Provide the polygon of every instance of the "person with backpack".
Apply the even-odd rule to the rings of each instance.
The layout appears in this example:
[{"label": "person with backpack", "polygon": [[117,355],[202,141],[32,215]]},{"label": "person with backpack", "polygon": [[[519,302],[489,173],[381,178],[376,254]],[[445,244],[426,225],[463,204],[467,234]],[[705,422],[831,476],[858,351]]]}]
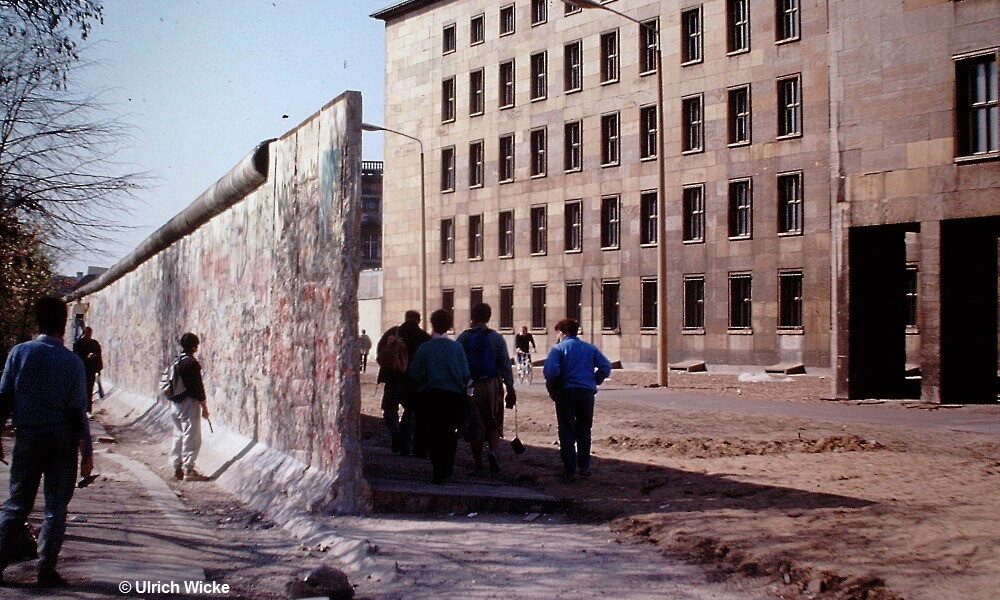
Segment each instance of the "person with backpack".
[{"label": "person with backpack", "polygon": [[[486,455],[491,473],[495,475],[500,473],[500,466],[496,454],[503,434],[504,408],[512,409],[516,403],[512,366],[506,342],[501,334],[487,327],[493,313],[489,304],[480,303],[471,308],[471,327],[462,333],[457,340],[465,351],[472,378],[471,421],[466,437],[470,443],[475,465],[473,474],[482,474],[483,444],[488,448]],[[506,401],[503,393],[506,387]]]},{"label": "person with backpack", "polygon": [[418,417],[421,422],[432,465],[432,483],[443,484],[452,476],[457,444],[457,431],[464,419],[470,373],[465,353],[461,345],[449,339],[446,334],[453,327],[453,317],[450,311],[440,309],[431,314],[432,339],[420,345],[409,368],[409,375],[416,385],[419,396],[418,404],[419,408]]},{"label": "person with backpack", "polygon": [[175,480],[203,481],[207,479],[195,469],[195,463],[202,443],[201,430],[201,418],[209,419],[209,413],[200,364],[194,355],[199,350],[200,340],[196,334],[189,332],[182,335],[179,341],[182,351],[170,366],[164,378],[163,388],[164,396],[171,401],[171,416],[175,428],[174,443],[171,456]]},{"label": "person with backpack", "polygon": [[[421,317],[419,312],[410,310],[405,313],[403,324],[392,327],[384,333],[376,348],[379,369],[377,382],[385,384],[382,403],[383,418],[391,437],[392,453],[408,456],[413,450],[421,450],[415,453],[419,456],[427,453],[423,447],[417,445],[419,436],[414,436],[415,418],[416,388],[407,373],[409,365],[420,345],[430,339],[430,335],[420,328]],[[401,405],[403,409],[401,418],[399,409]]]},{"label": "person with backpack", "polygon": [[543,373],[550,396],[555,403],[561,456],[564,466],[564,475],[567,480],[573,480],[578,470],[581,477],[591,477],[591,444],[595,399],[597,388],[611,373],[611,363],[596,347],[578,338],[579,323],[571,319],[565,319],[555,325],[562,338],[550,351],[544,363]]},{"label": "person with backpack", "polygon": [[[67,510],[75,489],[78,455],[81,476],[89,477],[93,470],[93,449],[89,423],[87,418],[86,373],[83,361],[64,345],[68,315],[67,303],[55,297],[43,297],[36,305],[36,319],[40,334],[36,339],[15,346],[8,356],[0,382],[0,431],[4,428],[8,418],[12,418],[16,433],[10,469],[10,497],[4,504],[0,524],[0,585],[4,568],[21,557],[14,555],[27,537],[25,525],[34,504],[40,482],[44,476],[44,522],[41,529],[37,584],[42,588],[63,587],[68,584],[55,569],[66,530]],[[0,459],[6,458],[0,441]]]}]

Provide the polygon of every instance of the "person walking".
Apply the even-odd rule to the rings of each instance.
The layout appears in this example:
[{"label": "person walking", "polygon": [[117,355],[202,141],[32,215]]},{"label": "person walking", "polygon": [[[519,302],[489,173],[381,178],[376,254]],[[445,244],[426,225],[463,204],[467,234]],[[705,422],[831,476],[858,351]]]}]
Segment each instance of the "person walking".
[{"label": "person walking", "polygon": [[[493,312],[489,304],[479,303],[471,309],[472,326],[461,334],[457,340],[465,351],[472,377],[472,422],[466,436],[470,443],[475,465],[474,474],[482,473],[483,444],[487,446],[486,456],[491,474],[500,474],[500,467],[496,454],[503,434],[504,408],[512,409],[516,403],[512,366],[504,337],[487,326]],[[506,401],[503,393],[506,386]]]},{"label": "person walking", "polygon": [[432,339],[420,345],[409,368],[409,375],[417,388],[419,411],[432,465],[432,483],[437,484],[445,483],[453,474],[458,430],[464,419],[470,373],[465,352],[461,345],[449,339],[446,334],[453,327],[453,317],[450,311],[440,309],[431,314]]},{"label": "person walking", "polygon": [[[40,334],[35,340],[16,345],[8,356],[0,382],[0,431],[4,428],[8,418],[12,418],[16,432],[10,471],[10,497],[4,504],[0,524],[0,584],[16,538],[21,535],[34,504],[40,482],[44,478],[44,522],[41,528],[37,583],[41,587],[63,587],[68,584],[55,569],[66,530],[67,510],[75,489],[78,453],[81,476],[89,477],[93,470],[93,446],[87,416],[86,371],[82,360],[64,345],[68,312],[66,303],[55,297],[43,297],[36,305],[36,319]],[[0,441],[0,459],[5,457]]]},{"label": "person walking", "polygon": [[564,474],[567,479],[574,478],[578,469],[581,476],[588,478],[591,474],[591,441],[596,389],[611,374],[611,363],[596,347],[578,338],[579,323],[571,319],[565,319],[556,324],[556,329],[564,337],[550,351],[545,361],[543,371],[549,393],[555,403],[561,456],[564,467]]},{"label": "person walking", "polygon": [[201,418],[208,419],[210,415],[207,405],[206,394],[199,361],[194,356],[199,350],[200,340],[196,334],[189,332],[182,335],[179,341],[182,351],[175,361],[171,379],[176,391],[171,397],[171,415],[175,429],[174,442],[171,456],[175,480],[202,481],[208,479],[196,470],[195,465],[202,443],[201,428]]},{"label": "person walking", "polygon": [[359,344],[359,348],[361,355],[361,371],[362,373],[366,372],[368,358],[372,345],[372,340],[367,334],[365,330],[362,330],[358,340]]},{"label": "person walking", "polygon": [[93,329],[87,325],[83,330],[83,336],[74,343],[73,350],[81,359],[85,367],[86,377],[87,409],[88,417],[93,411],[93,394],[97,377],[103,369],[102,350],[100,343],[93,338]]},{"label": "person walking", "polygon": [[[407,373],[409,365],[419,346],[431,337],[419,327],[421,319],[419,311],[410,310],[405,313],[403,324],[392,327],[383,334],[376,347],[379,370],[377,382],[385,384],[382,403],[383,418],[391,437],[392,452],[404,456],[410,455],[419,436],[415,436],[415,388]],[[404,409],[400,417],[400,406]]]}]

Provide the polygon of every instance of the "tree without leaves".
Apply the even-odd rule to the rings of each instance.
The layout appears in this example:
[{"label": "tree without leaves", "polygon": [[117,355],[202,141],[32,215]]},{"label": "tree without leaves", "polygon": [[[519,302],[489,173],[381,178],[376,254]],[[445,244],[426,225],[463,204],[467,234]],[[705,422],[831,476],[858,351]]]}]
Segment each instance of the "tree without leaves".
[{"label": "tree without leaves", "polygon": [[95,97],[72,92],[72,76],[80,66],[74,30],[79,29],[82,40],[89,31],[91,20],[100,19],[101,7],[91,0],[0,0],[0,14],[6,23],[15,23],[16,34],[0,42],[0,104],[3,108],[3,119],[0,125],[0,207],[47,234],[43,243],[56,250],[92,250],[108,241],[109,233],[121,228],[116,224],[138,182],[137,174],[113,174],[114,156],[125,133],[120,125],[99,115],[104,108]]}]

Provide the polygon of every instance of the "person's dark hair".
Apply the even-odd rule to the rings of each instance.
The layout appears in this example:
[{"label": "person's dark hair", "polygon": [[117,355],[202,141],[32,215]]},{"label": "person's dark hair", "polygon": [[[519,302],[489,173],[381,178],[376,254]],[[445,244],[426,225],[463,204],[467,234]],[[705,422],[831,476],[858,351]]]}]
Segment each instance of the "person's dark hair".
[{"label": "person's dark hair", "polygon": [[567,318],[560,321],[556,326],[556,330],[561,332],[568,336],[577,336],[580,328],[580,326],[578,322],[572,319]]},{"label": "person's dark hair", "polygon": [[421,315],[418,311],[414,310],[406,310],[404,317],[404,322],[410,322],[419,323],[421,319]]},{"label": "person's dark hair", "polygon": [[198,336],[190,331],[181,335],[179,342],[182,349],[186,352],[190,352],[199,346],[200,341]]},{"label": "person's dark hair", "polygon": [[92,335],[93,331],[92,327],[88,326],[86,326],[83,331],[84,333],[84,335]]},{"label": "person's dark hair", "polygon": [[434,333],[443,334],[451,330],[454,324],[454,319],[451,311],[444,309],[438,309],[432,313],[430,319],[432,327]]},{"label": "person's dark hair", "polygon": [[66,327],[68,316],[68,308],[66,303],[59,298],[52,296],[45,296],[38,300],[35,306],[35,312],[36,320],[40,333],[48,335],[61,336],[65,334]]},{"label": "person's dark hair", "polygon": [[472,307],[471,312],[471,319],[472,323],[487,323],[490,321],[492,314],[492,310],[489,304],[485,303],[480,303]]}]

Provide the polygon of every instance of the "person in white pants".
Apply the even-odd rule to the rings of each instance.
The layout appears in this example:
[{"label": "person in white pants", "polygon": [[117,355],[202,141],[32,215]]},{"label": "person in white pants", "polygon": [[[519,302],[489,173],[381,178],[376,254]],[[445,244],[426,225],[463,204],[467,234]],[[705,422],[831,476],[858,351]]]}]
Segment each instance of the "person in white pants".
[{"label": "person in white pants", "polygon": [[194,356],[199,348],[200,340],[194,333],[186,333],[179,338],[182,352],[174,368],[175,375],[183,385],[184,392],[172,399],[172,418],[175,428],[174,447],[171,455],[175,480],[202,481],[207,479],[194,468],[201,445],[201,418],[209,418],[206,397],[200,364]]}]

